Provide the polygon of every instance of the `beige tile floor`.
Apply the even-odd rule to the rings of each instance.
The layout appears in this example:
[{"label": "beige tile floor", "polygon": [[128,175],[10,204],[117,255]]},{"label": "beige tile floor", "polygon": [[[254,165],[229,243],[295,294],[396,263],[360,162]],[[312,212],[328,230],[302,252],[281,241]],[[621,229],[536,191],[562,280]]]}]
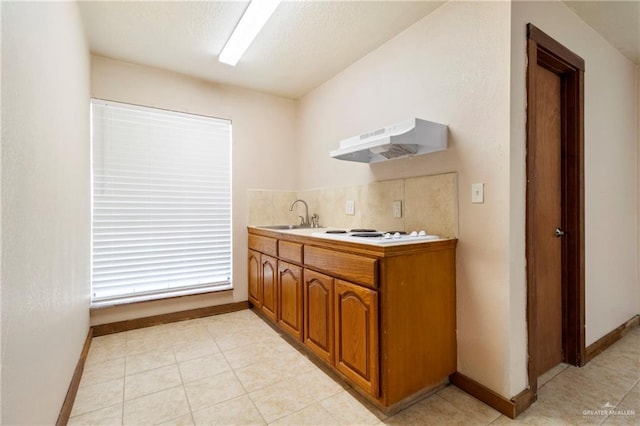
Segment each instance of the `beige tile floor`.
[{"label": "beige tile floor", "polygon": [[640,424],[640,329],[636,328],[621,340],[583,368],[561,365],[541,379],[538,401],[514,422],[453,386],[449,386],[391,417],[387,417],[354,397],[348,388],[334,381],[306,357],[283,340],[280,335],[249,310],[159,326],[94,338],[91,347],[69,424],[114,425],[198,425],[202,424],[241,425],[500,425],[511,423],[533,425],[578,424]]}]

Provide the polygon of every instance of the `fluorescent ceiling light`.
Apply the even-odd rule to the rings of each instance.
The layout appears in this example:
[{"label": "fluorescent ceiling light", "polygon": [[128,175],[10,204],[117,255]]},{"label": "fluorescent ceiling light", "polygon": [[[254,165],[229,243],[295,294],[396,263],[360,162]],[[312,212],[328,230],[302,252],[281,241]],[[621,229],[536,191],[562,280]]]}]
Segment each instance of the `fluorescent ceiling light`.
[{"label": "fluorescent ceiling light", "polygon": [[235,66],[248,47],[273,13],[279,4],[281,0],[253,0],[250,3],[223,49],[219,56],[219,61],[230,65]]}]

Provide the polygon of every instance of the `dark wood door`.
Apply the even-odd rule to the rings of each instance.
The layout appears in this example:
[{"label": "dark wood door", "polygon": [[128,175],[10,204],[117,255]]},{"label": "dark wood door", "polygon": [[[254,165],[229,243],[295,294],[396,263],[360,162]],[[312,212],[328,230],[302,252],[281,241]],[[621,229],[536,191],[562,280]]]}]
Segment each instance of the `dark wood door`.
[{"label": "dark wood door", "polygon": [[334,328],[333,322],[334,320],[333,307],[334,285],[333,278],[307,269],[304,269],[304,343],[315,353],[322,359],[329,364],[333,364]]},{"label": "dark wood door", "polygon": [[278,313],[278,323],[281,328],[297,339],[302,340],[303,332],[303,296],[302,273],[302,268],[279,260],[278,265],[278,304],[279,308]]},{"label": "dark wood door", "polygon": [[[529,22],[527,27],[527,186],[526,225],[528,365],[529,390],[520,396],[518,406],[525,407],[537,398],[537,382],[540,375],[561,361],[580,366],[586,362],[585,338],[585,238],[584,205],[585,184],[584,179],[584,60]],[[556,238],[555,228],[559,228],[565,234]]]},{"label": "dark wood door", "polygon": [[262,311],[275,322],[277,318],[277,259],[261,254],[261,267],[262,299]]},{"label": "dark wood door", "polygon": [[530,144],[528,154],[532,162],[529,180],[529,202],[534,202],[533,215],[529,218],[531,227],[529,237],[534,249],[530,254],[528,261],[537,290],[537,375],[541,374],[563,361],[562,320],[562,238],[556,234],[556,229],[562,229],[562,200],[561,139],[562,135],[561,106],[561,76],[537,64],[536,77],[536,142]]},{"label": "dark wood door", "polygon": [[344,281],[335,279],[335,367],[343,374],[353,381],[362,389],[375,397],[378,393],[379,364],[378,355],[378,300],[376,291]]},{"label": "dark wood door", "polygon": [[260,265],[260,253],[252,250],[248,250],[248,284],[249,300],[255,307],[260,308],[262,304],[262,289],[260,275],[261,266]]}]

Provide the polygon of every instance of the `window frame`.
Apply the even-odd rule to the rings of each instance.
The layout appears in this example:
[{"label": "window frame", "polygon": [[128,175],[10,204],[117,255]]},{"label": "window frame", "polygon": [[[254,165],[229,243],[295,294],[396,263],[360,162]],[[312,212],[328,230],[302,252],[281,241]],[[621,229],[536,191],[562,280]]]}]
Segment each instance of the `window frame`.
[{"label": "window frame", "polygon": [[[90,222],[91,226],[90,233],[90,280],[91,292],[90,296],[91,308],[97,308],[125,304],[166,299],[185,296],[233,290],[233,185],[233,125],[232,120],[228,119],[199,114],[115,101],[92,97],[90,101],[90,153],[90,193],[91,213]],[[229,262],[228,279],[223,282],[206,283],[139,292],[128,295],[95,298],[94,285],[94,217],[95,189],[94,180],[95,176],[94,161],[94,104],[98,105],[120,107],[140,111],[171,115],[175,117],[210,120],[228,125],[228,195],[229,199],[228,220],[228,236]]]}]

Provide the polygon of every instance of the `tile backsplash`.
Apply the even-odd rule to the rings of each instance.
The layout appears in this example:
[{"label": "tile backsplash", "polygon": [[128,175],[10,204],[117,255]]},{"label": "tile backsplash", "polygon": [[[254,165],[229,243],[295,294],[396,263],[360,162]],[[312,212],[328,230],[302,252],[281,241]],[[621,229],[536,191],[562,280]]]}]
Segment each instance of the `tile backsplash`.
[{"label": "tile backsplash", "polygon": [[297,197],[297,191],[260,190],[248,190],[248,225],[294,224],[298,214],[290,213],[289,208],[291,204]]},{"label": "tile backsplash", "polygon": [[[365,185],[348,186],[296,191],[248,190],[248,225],[298,224],[299,220],[298,216],[304,215],[304,206],[299,202],[293,212],[288,211],[291,203],[298,198],[305,200],[309,207],[309,214],[318,213],[321,226],[341,228],[369,228],[392,231],[425,230],[429,233],[449,237],[458,236],[458,215],[457,176],[456,172],[443,174],[375,182]],[[393,218],[393,201],[402,201],[402,218]],[[347,200],[353,200],[355,204],[355,215],[345,215],[345,204]]]}]

